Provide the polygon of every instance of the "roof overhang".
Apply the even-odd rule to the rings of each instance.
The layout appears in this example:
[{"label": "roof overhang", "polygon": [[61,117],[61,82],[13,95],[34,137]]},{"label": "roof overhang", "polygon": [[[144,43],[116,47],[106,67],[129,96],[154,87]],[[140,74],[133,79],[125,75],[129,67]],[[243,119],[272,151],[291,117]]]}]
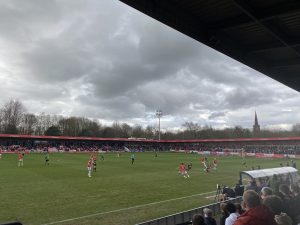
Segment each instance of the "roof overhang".
[{"label": "roof overhang", "polygon": [[169,26],[242,63],[300,92],[300,1],[296,0],[269,0],[265,1],[257,0],[248,1],[242,0],[170,0],[166,1],[162,0],[119,0]]},{"label": "roof overhang", "polygon": [[249,176],[254,179],[262,177],[272,177],[273,175],[290,174],[298,174],[298,170],[292,167],[277,167],[279,168],[275,168],[265,169],[258,170],[244,171],[240,173],[243,174],[244,174]]}]

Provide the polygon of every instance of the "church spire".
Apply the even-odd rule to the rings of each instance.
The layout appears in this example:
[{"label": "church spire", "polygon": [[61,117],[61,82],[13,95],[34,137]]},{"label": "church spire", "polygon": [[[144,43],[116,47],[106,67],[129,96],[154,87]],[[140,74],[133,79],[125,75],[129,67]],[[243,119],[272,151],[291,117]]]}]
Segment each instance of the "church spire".
[{"label": "church spire", "polygon": [[257,114],[255,110],[255,124],[253,125],[258,125],[258,123]]},{"label": "church spire", "polygon": [[255,119],[253,127],[253,133],[259,133],[260,131],[260,125],[258,124],[258,120],[256,110],[255,112]]}]

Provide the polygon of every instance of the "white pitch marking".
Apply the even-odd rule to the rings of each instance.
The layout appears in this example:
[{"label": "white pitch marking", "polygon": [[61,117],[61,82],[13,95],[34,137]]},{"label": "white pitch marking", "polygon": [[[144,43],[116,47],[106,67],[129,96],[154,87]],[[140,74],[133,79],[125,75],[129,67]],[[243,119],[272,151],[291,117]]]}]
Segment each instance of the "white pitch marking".
[{"label": "white pitch marking", "polygon": [[179,200],[196,196],[199,196],[209,194],[215,192],[213,191],[209,192],[208,192],[182,197],[171,199],[161,201],[145,204],[135,206],[131,207],[118,209],[110,211],[105,212],[101,212],[88,215],[84,216],[71,218],[63,220],[51,222],[50,223],[42,224],[43,225],[49,225],[62,223],[76,220],[81,219],[88,218],[90,217],[102,215],[112,213],[128,210],[142,207],[152,205],[169,202],[177,200]]},{"label": "white pitch marking", "polygon": [[216,196],[214,195],[212,196],[207,196],[204,198],[211,199],[209,198],[214,198]]}]

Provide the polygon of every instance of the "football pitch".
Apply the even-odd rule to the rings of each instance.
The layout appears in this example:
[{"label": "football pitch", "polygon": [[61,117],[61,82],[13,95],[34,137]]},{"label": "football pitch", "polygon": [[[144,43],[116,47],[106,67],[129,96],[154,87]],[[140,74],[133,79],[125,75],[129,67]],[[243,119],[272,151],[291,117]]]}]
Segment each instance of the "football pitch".
[{"label": "football pitch", "polygon": [[[136,153],[136,162],[131,165],[130,153],[124,153],[118,158],[116,153],[104,153],[105,160],[97,159],[97,172],[93,173],[92,178],[88,178],[86,167],[90,154],[54,153],[50,155],[50,166],[45,166],[44,161],[45,154],[25,154],[23,167],[18,167],[18,154],[4,154],[0,160],[0,223],[19,220],[26,225],[56,224],[89,225],[99,224],[104,225],[132,225],[136,223],[212,203],[216,188],[216,184],[234,186],[239,177],[239,171],[243,170],[241,165],[242,159],[238,157],[224,157],[218,158],[219,163],[217,171],[211,171],[208,175],[203,171],[203,167],[199,160],[201,155],[180,153],[159,153],[156,159],[153,153]],[[273,159],[264,159],[246,158],[249,171],[252,166],[265,168],[278,167],[280,162],[285,160]],[[188,163],[192,161],[193,165],[189,178],[185,179],[178,174],[178,165],[182,162]]]}]

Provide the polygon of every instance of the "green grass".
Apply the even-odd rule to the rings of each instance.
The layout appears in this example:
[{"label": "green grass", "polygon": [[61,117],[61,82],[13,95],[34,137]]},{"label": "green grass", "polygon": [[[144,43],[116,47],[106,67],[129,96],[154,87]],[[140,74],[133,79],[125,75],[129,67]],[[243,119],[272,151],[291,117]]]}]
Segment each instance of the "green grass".
[{"label": "green grass", "polygon": [[[135,164],[131,165],[130,154],[124,154],[118,159],[115,154],[106,154],[104,162],[98,159],[97,170],[91,179],[87,177],[86,166],[89,154],[67,154],[57,153],[50,155],[50,166],[44,166],[44,154],[29,154],[24,157],[24,167],[17,167],[18,155],[4,155],[0,161],[0,222],[19,220],[28,225],[45,224],[58,221],[121,209],[120,211],[102,214],[56,224],[89,225],[99,224],[112,225],[118,224],[129,225],[211,203],[206,197],[215,193],[164,202],[161,201],[208,192],[215,191],[217,183],[232,186],[236,183],[241,167],[241,158],[220,158],[218,170],[205,175],[199,160],[200,156],[192,154],[162,153],[155,159],[153,153],[136,153],[137,158]],[[257,159],[247,158],[247,164],[256,166],[260,165],[264,168],[277,167],[282,160]],[[177,168],[180,162],[193,162],[193,167],[188,180],[178,175]],[[162,202],[157,204],[145,205],[154,202]],[[136,207],[129,209],[124,208]],[[135,207],[141,205],[145,206]]]}]

